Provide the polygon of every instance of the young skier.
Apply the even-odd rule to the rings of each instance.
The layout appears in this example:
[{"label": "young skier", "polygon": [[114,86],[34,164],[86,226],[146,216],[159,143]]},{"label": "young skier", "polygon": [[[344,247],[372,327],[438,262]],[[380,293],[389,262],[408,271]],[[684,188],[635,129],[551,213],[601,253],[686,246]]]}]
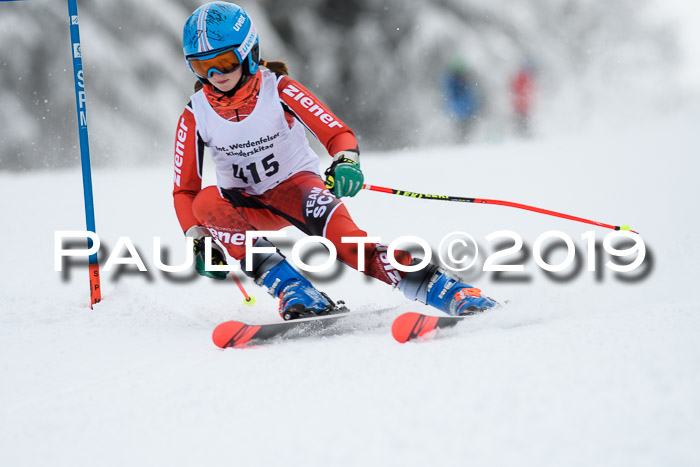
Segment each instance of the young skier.
[{"label": "young skier", "polygon": [[[332,313],[338,310],[327,296],[319,291],[291,265],[279,251],[252,255],[252,264],[245,264],[245,237],[247,231],[272,231],[293,225],[308,235],[324,236],[336,246],[339,260],[357,269],[359,258],[364,260],[364,273],[399,288],[409,299],[421,301],[451,315],[457,315],[493,307],[496,303],[433,264],[416,272],[404,273],[392,267],[386,259],[386,247],[376,244],[359,245],[341,242],[341,237],[367,237],[367,233],[355,225],[340,197],[357,195],[363,185],[363,175],[360,168],[358,144],[353,132],[301,84],[287,76],[287,66],[282,62],[268,62],[260,58],[259,40],[251,19],[243,9],[233,3],[211,2],[196,9],[186,22],[183,34],[184,54],[190,68],[197,78],[196,90],[179,119],[176,135],[175,154],[174,204],[178,219],[186,236],[193,237],[197,272],[206,277],[226,279],[226,272],[206,271],[204,238],[211,235],[220,241],[232,258],[241,262],[241,269],[280,300],[280,314],[286,319]],[[320,177],[318,157],[309,146],[303,127],[309,128],[333,157],[324,182]],[[209,148],[215,166],[217,185],[202,189],[201,178],[204,146]],[[226,255],[216,243],[212,243],[212,262],[218,265],[226,265]],[[413,261],[409,252],[399,251],[394,255],[400,264],[407,265]],[[258,238],[253,246],[272,246],[265,238]]]}]

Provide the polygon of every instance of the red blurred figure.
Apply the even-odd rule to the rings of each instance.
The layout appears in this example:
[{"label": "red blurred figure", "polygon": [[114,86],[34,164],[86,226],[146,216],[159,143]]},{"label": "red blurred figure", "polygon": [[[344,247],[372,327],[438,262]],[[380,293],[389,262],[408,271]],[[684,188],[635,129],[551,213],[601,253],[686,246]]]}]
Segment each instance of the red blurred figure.
[{"label": "red blurred figure", "polygon": [[515,119],[515,126],[517,131],[524,136],[531,136],[531,113],[533,105],[534,95],[534,72],[532,66],[525,65],[517,72],[511,81],[511,96]]}]

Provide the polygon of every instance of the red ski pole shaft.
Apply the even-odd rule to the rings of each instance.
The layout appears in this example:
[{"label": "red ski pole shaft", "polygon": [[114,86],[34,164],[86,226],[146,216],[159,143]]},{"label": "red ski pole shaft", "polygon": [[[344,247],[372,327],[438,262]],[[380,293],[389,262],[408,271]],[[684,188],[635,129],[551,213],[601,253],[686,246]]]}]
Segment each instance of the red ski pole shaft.
[{"label": "red ski pole shaft", "polygon": [[551,216],[557,217],[619,231],[629,231],[633,233],[639,233],[630,229],[629,225],[624,225],[620,226],[603,223],[567,214],[509,201],[476,198],[460,197],[445,195],[435,195],[419,193],[365,184],[362,189],[384,193],[393,194],[413,198],[460,202],[480,204],[486,204],[506,206],[530,211]]}]

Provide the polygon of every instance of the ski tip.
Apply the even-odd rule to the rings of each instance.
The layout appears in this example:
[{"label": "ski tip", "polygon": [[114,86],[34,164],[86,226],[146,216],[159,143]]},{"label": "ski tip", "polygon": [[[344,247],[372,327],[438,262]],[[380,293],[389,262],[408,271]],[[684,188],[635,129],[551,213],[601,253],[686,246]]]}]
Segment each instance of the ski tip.
[{"label": "ski tip", "polygon": [[212,339],[215,345],[220,348],[237,347],[242,346],[249,342],[258,330],[260,326],[252,326],[236,321],[229,321],[220,324],[215,328],[212,334]]},{"label": "ski tip", "polygon": [[429,316],[414,312],[409,312],[401,315],[395,319],[392,325],[392,336],[400,343],[404,343],[421,336],[435,329],[438,317]]}]

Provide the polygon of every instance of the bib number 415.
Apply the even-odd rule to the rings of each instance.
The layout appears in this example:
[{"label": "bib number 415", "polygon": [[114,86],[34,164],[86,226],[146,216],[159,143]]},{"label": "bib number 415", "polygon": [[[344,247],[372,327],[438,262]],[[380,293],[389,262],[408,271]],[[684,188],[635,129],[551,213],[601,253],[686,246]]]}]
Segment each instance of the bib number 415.
[{"label": "bib number 415", "polygon": [[249,184],[249,177],[252,178],[252,183],[256,184],[261,182],[260,172],[267,177],[269,177],[275,174],[279,171],[279,163],[274,160],[274,154],[270,154],[260,161],[260,165],[262,165],[262,170],[259,170],[257,162],[252,162],[244,167],[236,164],[232,164],[233,176],[243,181],[244,183]]}]

